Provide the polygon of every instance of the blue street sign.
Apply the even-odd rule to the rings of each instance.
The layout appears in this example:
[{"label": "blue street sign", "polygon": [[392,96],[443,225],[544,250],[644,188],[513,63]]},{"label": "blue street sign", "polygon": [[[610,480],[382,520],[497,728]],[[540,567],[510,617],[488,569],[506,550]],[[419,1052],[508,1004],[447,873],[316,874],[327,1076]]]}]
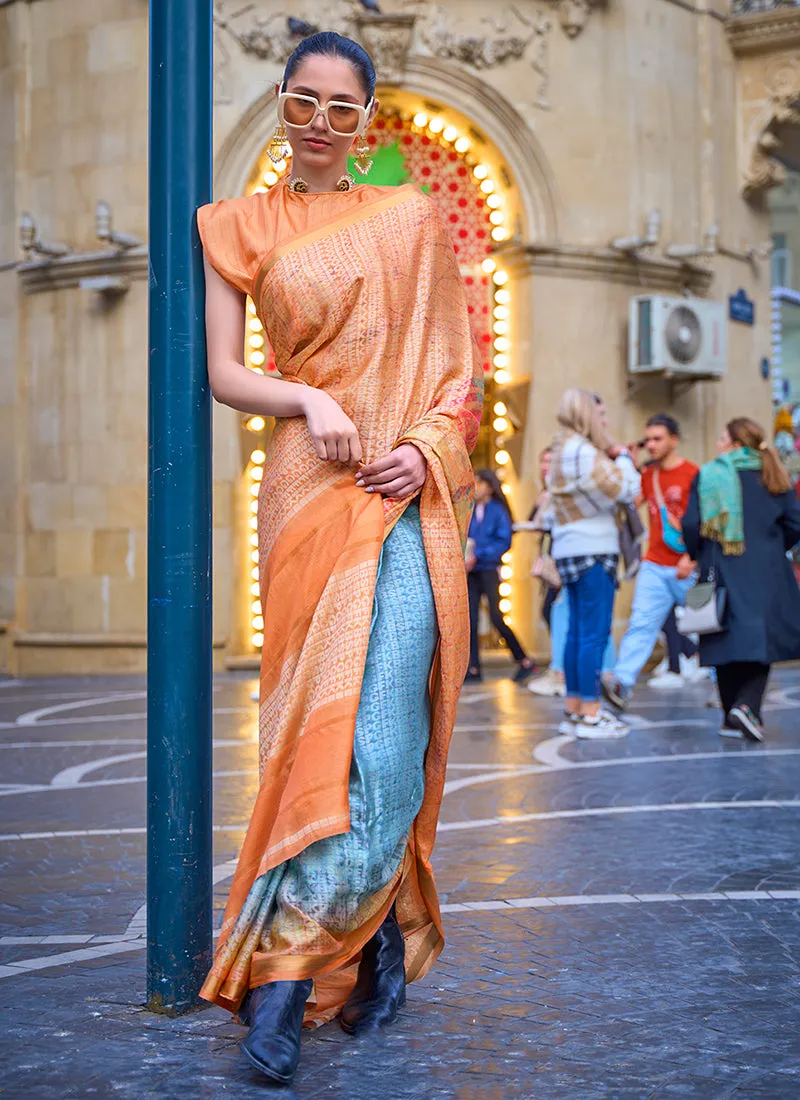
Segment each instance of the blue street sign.
[{"label": "blue street sign", "polygon": [[755,322],[755,304],[753,300],[749,299],[744,289],[740,288],[734,295],[729,296],[729,314],[730,320],[753,326]]}]

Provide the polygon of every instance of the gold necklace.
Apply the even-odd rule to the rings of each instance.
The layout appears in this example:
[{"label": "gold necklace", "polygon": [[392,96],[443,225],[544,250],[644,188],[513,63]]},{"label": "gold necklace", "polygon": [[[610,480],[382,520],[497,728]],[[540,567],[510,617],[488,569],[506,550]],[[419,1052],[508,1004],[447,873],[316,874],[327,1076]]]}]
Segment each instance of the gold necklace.
[{"label": "gold necklace", "polygon": [[[352,190],[356,185],[356,180],[348,173],[346,173],[338,179],[336,186],[336,190],[340,192],[344,192]],[[288,182],[289,189],[293,192],[304,194],[309,192],[309,186],[305,180],[300,177],[293,177]]]}]

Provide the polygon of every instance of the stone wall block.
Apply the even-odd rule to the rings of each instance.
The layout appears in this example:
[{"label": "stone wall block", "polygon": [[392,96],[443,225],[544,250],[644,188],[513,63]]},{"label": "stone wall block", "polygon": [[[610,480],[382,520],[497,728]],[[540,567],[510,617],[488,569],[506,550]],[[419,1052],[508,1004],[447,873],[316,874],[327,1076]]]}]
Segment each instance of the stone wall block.
[{"label": "stone wall block", "polygon": [[55,533],[56,543],[56,566],[58,576],[64,578],[92,576],[95,571],[93,567],[93,542],[92,533],[87,530],[62,530]]},{"label": "stone wall block", "polygon": [[147,486],[144,478],[135,482],[123,482],[106,488],[106,492],[108,521],[111,528],[123,529],[134,528],[144,529],[147,521]]},{"label": "stone wall block", "polygon": [[50,531],[32,532],[26,534],[24,542],[24,566],[26,575],[30,577],[54,577],[57,571],[56,566],[56,537],[54,532]]},{"label": "stone wall block", "polygon": [[74,489],[68,484],[35,482],[30,484],[27,490],[27,525],[32,531],[70,528],[74,519]]},{"label": "stone wall block", "polygon": [[95,575],[107,575],[113,577],[130,577],[133,572],[133,561],[135,556],[134,533],[128,530],[94,530],[92,538],[92,567]]},{"label": "stone wall block", "polygon": [[142,576],[134,580],[111,578],[108,585],[109,597],[109,627],[112,634],[140,634],[144,631],[146,619],[146,578]]}]

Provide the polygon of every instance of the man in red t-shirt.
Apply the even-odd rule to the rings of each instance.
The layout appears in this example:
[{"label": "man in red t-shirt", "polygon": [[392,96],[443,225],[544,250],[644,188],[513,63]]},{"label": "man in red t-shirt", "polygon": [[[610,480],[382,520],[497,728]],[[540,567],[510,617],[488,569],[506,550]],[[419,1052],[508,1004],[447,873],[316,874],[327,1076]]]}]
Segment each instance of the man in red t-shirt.
[{"label": "man in red t-shirt", "polygon": [[681,521],[688,505],[691,487],[699,468],[679,455],[680,426],[672,416],[661,412],[647,422],[645,446],[652,461],[642,473],[642,501],[647,503],[650,521],[648,549],[639,571],[629,625],[621,644],[614,671],[602,677],[604,694],[617,707],[623,709],[642,668],[650,656],[666,618],[674,607],[683,605],[686,593],[691,586],[694,565],[685,550],[681,532]]}]

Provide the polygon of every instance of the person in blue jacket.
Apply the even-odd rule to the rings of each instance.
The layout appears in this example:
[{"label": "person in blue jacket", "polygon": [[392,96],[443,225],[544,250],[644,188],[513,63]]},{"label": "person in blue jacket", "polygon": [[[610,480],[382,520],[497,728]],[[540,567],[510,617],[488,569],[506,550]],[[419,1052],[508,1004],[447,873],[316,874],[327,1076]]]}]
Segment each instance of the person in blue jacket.
[{"label": "person in blue jacket", "polygon": [[471,635],[470,662],[466,682],[482,680],[478,644],[478,613],[482,595],[487,597],[491,622],[509,648],[519,667],[513,679],[518,682],[524,682],[535,669],[534,663],[526,654],[512,630],[504,621],[499,606],[499,573],[502,556],[510,549],[512,537],[512,517],[498,478],[491,470],[481,469],[476,472],[476,507],[470,526],[466,563],[468,584]]}]

